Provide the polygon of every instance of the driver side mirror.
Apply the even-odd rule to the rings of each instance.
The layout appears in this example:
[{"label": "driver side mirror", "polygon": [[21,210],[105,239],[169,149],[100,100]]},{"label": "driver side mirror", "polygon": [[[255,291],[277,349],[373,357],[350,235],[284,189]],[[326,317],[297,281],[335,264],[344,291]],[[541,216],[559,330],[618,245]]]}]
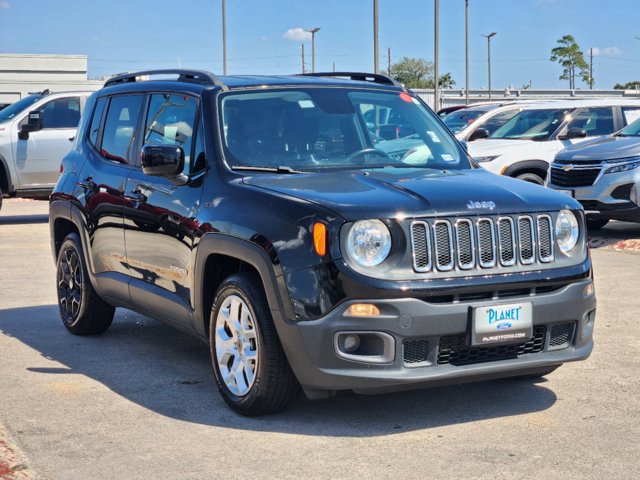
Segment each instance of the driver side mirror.
[{"label": "driver side mirror", "polygon": [[38,110],[29,112],[28,117],[27,123],[22,125],[18,134],[19,139],[23,140],[27,140],[29,137],[29,133],[39,131],[43,129],[43,112]]},{"label": "driver side mirror", "polygon": [[184,184],[189,178],[181,173],[184,167],[185,158],[183,148],[175,145],[144,145],[142,149],[141,156],[142,171],[145,175],[161,177],[168,179],[177,184]]},{"label": "driver side mirror", "polygon": [[583,129],[578,127],[570,127],[566,132],[565,134],[559,136],[558,138],[561,140],[567,140],[580,138],[584,138],[587,136],[587,132]]},{"label": "driver side mirror", "polygon": [[488,130],[483,128],[477,128],[470,136],[468,139],[469,142],[476,140],[488,138],[490,134]]}]

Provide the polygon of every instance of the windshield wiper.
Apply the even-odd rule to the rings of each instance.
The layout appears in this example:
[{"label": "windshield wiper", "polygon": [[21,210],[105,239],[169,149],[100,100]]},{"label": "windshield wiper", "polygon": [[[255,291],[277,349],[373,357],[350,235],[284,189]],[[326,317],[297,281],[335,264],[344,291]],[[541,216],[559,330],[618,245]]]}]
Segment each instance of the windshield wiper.
[{"label": "windshield wiper", "polygon": [[271,173],[292,174],[296,174],[305,173],[305,172],[294,169],[288,166],[269,167],[259,166],[232,166],[231,169],[235,171],[246,171],[267,172]]}]

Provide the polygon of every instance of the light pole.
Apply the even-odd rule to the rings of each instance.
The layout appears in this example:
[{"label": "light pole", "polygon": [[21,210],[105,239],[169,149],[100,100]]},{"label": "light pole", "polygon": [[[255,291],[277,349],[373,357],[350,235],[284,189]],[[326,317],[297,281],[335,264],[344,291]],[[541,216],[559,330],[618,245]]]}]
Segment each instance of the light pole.
[{"label": "light pole", "polygon": [[313,28],[305,30],[310,33],[311,33],[312,37],[312,73],[315,73],[315,35],[320,29],[319,27],[315,27]]},{"label": "light pole", "polygon": [[223,74],[227,76],[227,65],[226,42],[226,0],[222,0],[222,25],[223,47]]},{"label": "light pole", "polygon": [[373,0],[373,20],[374,26],[373,24],[374,32],[374,73],[379,74],[379,56],[378,33],[378,0]]},{"label": "light pole", "polygon": [[469,21],[468,14],[469,0],[465,0],[465,73],[466,77],[465,98],[466,98],[465,103],[467,106],[469,103]]},{"label": "light pole", "polygon": [[488,35],[480,35],[482,36],[486,38],[487,38],[488,46],[488,83],[489,99],[490,101],[492,97],[491,90],[491,38],[495,36],[498,32],[493,32]]},{"label": "light pole", "polygon": [[434,112],[437,112],[440,108],[439,79],[439,0],[435,0],[434,3]]}]

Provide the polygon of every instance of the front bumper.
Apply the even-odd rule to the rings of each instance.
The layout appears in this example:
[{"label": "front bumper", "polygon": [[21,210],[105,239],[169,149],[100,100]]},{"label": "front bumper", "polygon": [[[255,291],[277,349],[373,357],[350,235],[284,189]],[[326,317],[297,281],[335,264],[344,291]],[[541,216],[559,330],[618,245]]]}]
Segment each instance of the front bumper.
[{"label": "front bumper", "polygon": [[[595,294],[585,294],[592,280],[588,278],[547,291],[500,298],[434,303],[412,298],[383,300],[379,299],[348,301],[318,320],[293,322],[276,319],[281,340],[292,368],[308,396],[312,398],[337,390],[353,390],[364,394],[528,374],[553,367],[563,363],[587,358],[592,352],[596,302]],[[521,344],[502,347],[469,347],[469,340],[472,308],[485,305],[511,304],[531,301],[533,308],[534,338]],[[347,359],[340,350],[340,339],[349,332],[378,336],[392,340],[389,355],[378,358]],[[344,313],[352,303],[371,303],[380,307],[381,315],[375,318],[351,317]],[[377,343],[384,346],[385,339]]]}]

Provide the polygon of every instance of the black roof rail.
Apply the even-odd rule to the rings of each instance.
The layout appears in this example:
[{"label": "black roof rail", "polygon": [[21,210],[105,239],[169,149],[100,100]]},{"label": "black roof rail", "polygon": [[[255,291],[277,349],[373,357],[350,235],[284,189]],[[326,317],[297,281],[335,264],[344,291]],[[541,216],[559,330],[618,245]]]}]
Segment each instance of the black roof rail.
[{"label": "black roof rail", "polygon": [[159,70],[150,70],[118,74],[110,78],[105,82],[104,87],[132,82],[136,82],[137,77],[156,75],[169,75],[173,74],[178,75],[177,81],[219,86],[227,90],[226,85],[213,73],[205,71],[184,69],[161,69]]},{"label": "black roof rail", "polygon": [[302,76],[323,77],[344,77],[358,81],[365,81],[385,85],[401,86],[399,83],[390,77],[381,74],[357,72],[318,72],[314,73],[310,73],[298,74]]}]

